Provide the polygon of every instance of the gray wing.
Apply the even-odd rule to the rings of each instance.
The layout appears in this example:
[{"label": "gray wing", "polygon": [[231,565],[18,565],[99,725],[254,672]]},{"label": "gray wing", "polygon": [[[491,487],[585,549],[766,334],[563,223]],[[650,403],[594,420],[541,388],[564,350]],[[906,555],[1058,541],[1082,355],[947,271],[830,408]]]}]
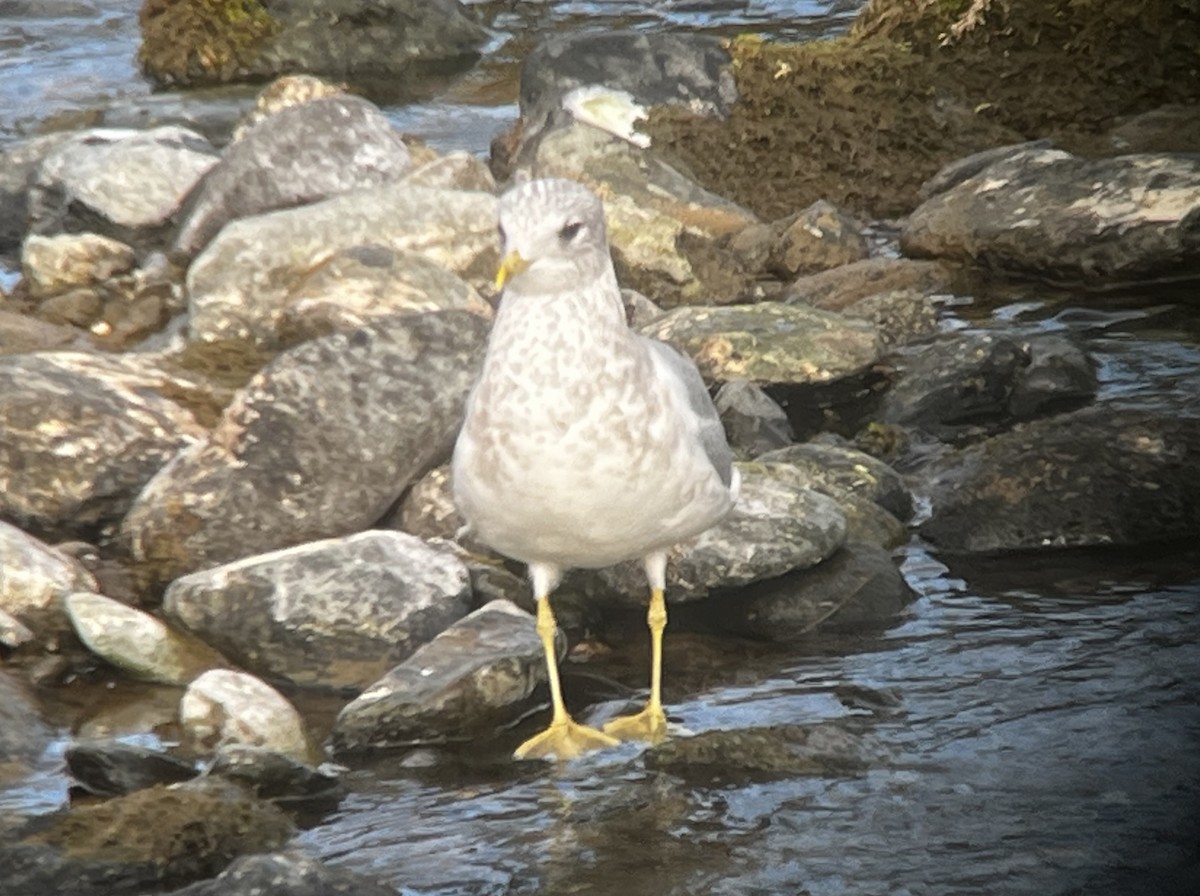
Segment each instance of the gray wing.
[{"label": "gray wing", "polygon": [[665,343],[648,337],[641,337],[654,357],[673,374],[685,390],[690,408],[696,416],[699,426],[699,437],[705,453],[726,486],[731,486],[733,474],[733,456],[717,411],[697,367],[691,359]]}]

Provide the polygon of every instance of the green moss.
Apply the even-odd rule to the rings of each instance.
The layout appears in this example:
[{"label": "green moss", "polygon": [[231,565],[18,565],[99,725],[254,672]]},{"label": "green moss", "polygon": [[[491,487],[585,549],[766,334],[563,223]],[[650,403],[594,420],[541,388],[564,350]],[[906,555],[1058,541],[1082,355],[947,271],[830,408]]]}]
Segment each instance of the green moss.
[{"label": "green moss", "polygon": [[162,85],[190,85],[224,82],[256,74],[256,62],[263,44],[278,31],[278,23],[257,0],[144,0],[139,16],[143,40],[138,52],[138,60],[143,72]]}]

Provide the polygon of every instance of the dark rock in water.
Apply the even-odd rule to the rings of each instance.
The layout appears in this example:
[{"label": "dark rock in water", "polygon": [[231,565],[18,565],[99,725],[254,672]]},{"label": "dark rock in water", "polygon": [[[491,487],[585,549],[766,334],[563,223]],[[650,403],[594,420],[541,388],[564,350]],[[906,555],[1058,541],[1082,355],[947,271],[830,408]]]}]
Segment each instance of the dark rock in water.
[{"label": "dark rock in water", "polygon": [[360,874],[341,868],[331,868],[297,851],[285,851],[239,858],[213,880],[196,883],[174,892],[169,896],[398,896],[397,891]]},{"label": "dark rock in water", "polygon": [[758,386],[746,380],[738,379],[725,383],[718,391],[714,399],[732,449],[739,459],[748,459],[774,449],[785,447],[795,440],[784,410]]},{"label": "dark rock in water", "polygon": [[871,764],[862,736],[853,733],[844,726],[829,723],[816,725],[782,725],[758,728],[707,731],[693,736],[673,738],[648,750],[644,759],[649,768],[682,776],[687,779],[738,781],[747,778],[757,779],[786,778],[797,776],[840,777],[865,773]]},{"label": "dark rock in water", "polygon": [[1133,155],[1100,159],[1079,158],[1058,150],[1043,148],[1017,151],[956,184],[927,200],[908,218],[901,236],[901,247],[907,255],[967,261],[994,270],[1039,276],[1055,282],[1107,289],[1119,284],[1200,277],[1200,157],[1192,154]]},{"label": "dark rock in water", "polygon": [[28,197],[30,232],[45,235],[67,232],[95,232],[143,250],[158,246],[165,240],[169,223],[190,190],[218,159],[212,145],[197,133],[170,125],[146,131],[87,130],[54,148],[42,162],[32,182]]},{"label": "dark rock in water", "polygon": [[1129,409],[1107,403],[1022,425],[981,443],[944,456],[923,471],[933,515],[919,528],[922,535],[944,552],[960,553],[1055,547],[1120,546],[1193,538],[1200,534],[1200,419]]},{"label": "dark rock in water", "polygon": [[381,0],[372,4],[361,0],[294,0],[285,4],[254,4],[234,14],[199,0],[145,0],[139,15],[143,40],[137,56],[142,70],[159,85],[191,86],[266,79],[278,75],[305,72],[360,80],[380,79],[394,82],[426,67],[440,70],[470,61],[489,36],[461,4],[452,0]]},{"label": "dark rock in water", "polygon": [[258,122],[227,148],[221,159],[198,184],[185,207],[182,224],[174,240],[172,250],[188,258],[198,252],[230,220],[312,202],[343,193],[373,187],[398,179],[411,167],[409,153],[398,132],[374,105],[358,97],[339,95],[316,99],[277,111]]},{"label": "dark rock in water", "polygon": [[468,390],[477,374],[487,336],[487,322],[470,313],[449,311],[385,319],[350,333],[336,334],[301,345],[279,356],[237,395],[208,439],[180,453],[148,483],[123,522],[122,535],[134,555],[164,582],[190,571],[309,541],[358,531],[376,522],[414,480],[447,457],[460,422]]},{"label": "dark rock in water", "polygon": [[137,359],[64,352],[0,357],[0,483],[0,516],[41,535],[58,539],[95,536],[98,530],[120,519],[140,489],[180,448],[196,442],[205,432],[190,412],[162,394],[170,377]]},{"label": "dark rock in water", "polygon": [[829,442],[812,441],[776,450],[762,455],[757,460],[761,463],[778,463],[790,465],[803,473],[809,487],[838,499],[849,492],[875,502],[900,520],[907,520],[913,513],[912,496],[901,475],[884,462],[852,447]]},{"label": "dark rock in water", "polygon": [[217,874],[238,856],[280,848],[295,830],[285,815],[270,803],[254,799],[230,783],[203,777],[183,785],[157,786],[95,804],[85,805],[31,821],[23,838],[15,844],[0,846],[0,867],[5,868],[5,896],[43,896],[50,893],[74,896],[109,896],[172,887]]},{"label": "dark rock in water", "polygon": [[305,808],[318,804],[335,804],[345,792],[337,775],[325,766],[317,768],[270,749],[244,744],[230,744],[220,747],[208,773],[229,780],[245,788],[260,798],[269,799],[283,806]]},{"label": "dark rock in water", "polygon": [[735,634],[776,641],[790,641],[819,627],[823,630],[854,630],[889,623],[902,608],[912,600],[913,594],[888,551],[880,547],[856,542],[847,544],[830,558],[812,569],[799,571],[769,582],[763,582],[710,603],[708,615],[711,623]]},{"label": "dark rock in water", "polygon": [[897,378],[883,399],[878,418],[885,423],[896,423],[920,428],[947,440],[974,427],[1005,427],[1015,421],[1087,402],[1097,393],[1096,365],[1083,349],[1067,338],[1052,334],[1034,334],[1026,338],[995,334],[950,334],[902,350],[897,357]]},{"label": "dark rock in water", "polygon": [[494,601],[455,624],[394,669],[340,711],[332,736],[333,747],[337,753],[352,753],[425,743],[443,743],[483,735],[493,735],[498,727],[516,720],[545,674],[544,656],[532,616],[507,601]]},{"label": "dark rock in water", "polygon": [[522,68],[520,91],[521,116],[527,128],[540,128],[551,111],[560,108],[563,95],[577,86],[596,85],[627,91],[643,106],[677,105],[699,114],[724,117],[737,98],[730,57],[717,38],[691,34],[656,32],[580,32],[549,36],[528,55]]},{"label": "dark rock in water", "polygon": [[17,680],[6,671],[0,669],[0,758],[0,785],[5,784],[14,770],[19,777],[21,769],[13,767],[35,760],[50,743],[52,736],[51,728],[43,720],[31,696]]},{"label": "dark rock in water", "polygon": [[390,531],[368,531],[344,538],[315,542],[192,573],[175,580],[164,594],[164,613],[248,670],[275,680],[324,687],[365,687],[468,612],[472,600],[468,570],[451,550],[429,545],[413,535]]},{"label": "dark rock in water", "polygon": [[197,771],[193,765],[155,750],[115,740],[76,742],[66,749],[65,759],[69,773],[84,789],[93,794],[111,796],[127,794],[160,784],[170,784],[188,780],[196,776]]}]

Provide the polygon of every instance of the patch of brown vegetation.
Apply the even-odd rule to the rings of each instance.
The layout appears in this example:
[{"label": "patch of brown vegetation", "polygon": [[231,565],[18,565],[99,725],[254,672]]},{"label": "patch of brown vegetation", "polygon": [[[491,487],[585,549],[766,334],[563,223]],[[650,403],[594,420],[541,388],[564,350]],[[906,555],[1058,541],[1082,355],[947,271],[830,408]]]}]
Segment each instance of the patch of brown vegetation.
[{"label": "patch of brown vegetation", "polygon": [[254,63],[264,42],[278,31],[278,24],[259,0],[145,0],[139,12],[142,41],[138,51],[138,61],[142,71],[160,85],[189,85],[220,83],[243,78],[247,72],[255,69]]},{"label": "patch of brown vegetation", "polygon": [[1076,152],[1099,151],[1096,134],[1121,117],[1172,103],[1200,103],[1200,0],[871,0],[848,37],[793,46],[740,37],[730,44],[741,99],[726,122],[703,119],[678,110],[655,109],[647,128],[659,148],[676,157],[708,188],[747,206],[765,218],[778,219],[823,198],[854,211],[875,216],[901,215],[916,206],[918,186],[948,161],[994,146],[1049,136]]}]

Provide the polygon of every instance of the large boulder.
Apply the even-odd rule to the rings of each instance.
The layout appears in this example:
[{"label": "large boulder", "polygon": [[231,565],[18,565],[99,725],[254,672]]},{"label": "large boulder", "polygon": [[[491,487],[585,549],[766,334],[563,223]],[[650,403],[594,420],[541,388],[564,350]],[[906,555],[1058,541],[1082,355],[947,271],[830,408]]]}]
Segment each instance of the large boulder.
[{"label": "large boulder", "polygon": [[448,456],[487,339],[487,322],[468,312],[436,312],[385,319],[363,328],[307,342],[280,355],[240,391],[208,438],[177,454],[144,488],[122,524],[122,536],[135,558],[145,561],[163,582],[190,571],[321,538],[348,534],[373,525],[414,480]]},{"label": "large boulder", "polygon": [[392,531],[370,531],[344,538],[315,542],[192,573],[171,583],[163,598],[166,615],[214,646],[245,668],[274,680],[332,688],[349,687],[362,689],[469,611],[471,590],[467,569],[452,551],[429,545],[413,535]]},{"label": "large boulder", "polygon": [[1062,283],[1109,288],[1118,282],[1130,283],[1200,275],[1200,156],[1183,154],[1135,155],[1104,159],[1084,159],[1056,149],[1036,148],[1013,153],[927,200],[908,218],[901,235],[902,251],[913,256],[969,261],[989,269],[1035,275]]}]

